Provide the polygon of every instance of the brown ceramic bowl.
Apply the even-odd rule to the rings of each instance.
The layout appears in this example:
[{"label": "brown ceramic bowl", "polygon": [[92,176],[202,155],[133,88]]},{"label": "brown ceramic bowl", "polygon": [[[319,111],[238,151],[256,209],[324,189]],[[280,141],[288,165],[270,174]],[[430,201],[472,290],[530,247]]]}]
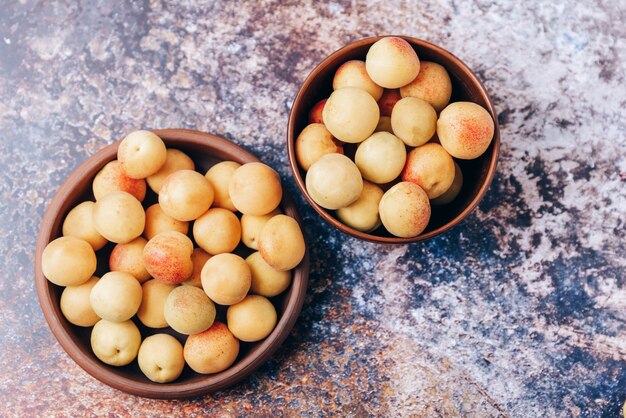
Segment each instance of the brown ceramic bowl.
[{"label": "brown ceramic bowl", "polygon": [[[500,138],[497,115],[489,96],[481,82],[469,68],[458,58],[442,48],[422,40],[404,36],[400,36],[412,45],[421,60],[439,63],[446,68],[451,78],[453,87],[451,101],[470,101],[479,104],[488,110],[494,120],[495,128],[493,141],[487,151],[476,160],[457,160],[464,174],[464,185],[458,197],[451,204],[433,207],[431,218],[427,227],[419,236],[411,238],[401,238],[390,235],[383,227],[369,233],[361,232],[344,224],[335,217],[334,213],[319,206],[307,192],[305,184],[305,172],[298,166],[295,155],[295,141],[300,133],[308,124],[308,112],[320,100],[328,97],[332,91],[332,81],[337,68],[346,61],[357,59],[364,61],[370,46],[383,37],[373,37],[360,40],[343,47],[326,58],[317,66],[305,80],[295,98],[289,117],[287,141],[290,164],[296,183],[308,201],[323,219],[338,229],[357,238],[380,243],[406,243],[424,240],[445,232],[459,223],[476,207],[486,192],[494,176],[499,152]],[[346,144],[346,153],[349,154],[352,144]]]},{"label": "brown ceramic bowl", "polygon": [[[72,325],[64,318],[59,305],[62,288],[51,283],[44,277],[41,267],[41,256],[46,244],[61,235],[62,223],[69,210],[84,200],[94,200],[91,189],[92,180],[98,171],[107,163],[116,158],[118,143],[114,143],[99,151],[76,169],[62,185],[48,207],[40,227],[36,250],[35,279],[38,296],[43,313],[53,333],[61,345],[73,360],[91,375],[108,385],[123,391],[142,396],[169,399],[190,397],[220,390],[235,383],[248,376],[274,353],[286,338],[294,325],[302,307],[306,291],[309,268],[308,252],[299,266],[294,269],[292,284],[283,294],[271,299],[280,317],[275,329],[266,339],[256,343],[241,343],[240,355],[233,366],[223,372],[211,375],[199,375],[186,366],[180,377],[174,382],[166,384],[153,383],[142,374],[136,360],[128,366],[120,367],[108,366],[97,359],[90,348],[91,328],[83,328]],[[169,147],[183,150],[195,161],[197,170],[204,173],[212,165],[222,160],[232,160],[242,163],[259,161],[254,155],[228,140],[206,133],[181,129],[154,130]],[[95,274],[100,277],[108,268],[108,257],[114,245],[110,243],[98,252],[98,268]],[[154,330],[143,326],[139,321],[135,321],[141,331],[143,338],[155,333],[167,332],[176,337],[184,344],[185,336],[168,329]],[[295,206],[288,196],[284,196],[281,206],[283,211],[301,223]],[[218,319],[225,322],[225,310],[218,306]],[[252,251],[241,247],[235,251],[244,256]],[[150,191],[144,202],[150,204],[149,197],[156,201],[156,196]]]}]

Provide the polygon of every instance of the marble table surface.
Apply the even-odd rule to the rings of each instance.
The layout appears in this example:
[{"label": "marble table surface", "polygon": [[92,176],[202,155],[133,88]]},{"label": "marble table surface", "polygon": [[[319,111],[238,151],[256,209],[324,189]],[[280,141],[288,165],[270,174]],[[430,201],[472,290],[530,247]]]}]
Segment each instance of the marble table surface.
[{"label": "marble table surface", "polygon": [[[359,1],[168,2],[157,0],[132,2],[0,0],[0,254],[0,416],[152,415],[287,416],[413,416],[618,417],[626,396],[626,120],[625,110],[626,9],[616,1],[594,0],[546,2],[427,0],[421,2]],[[185,401],[162,401],[139,398],[111,389],[85,373],[66,355],[47,327],[37,301],[33,283],[34,243],[45,207],[68,174],[97,150],[137,128],[187,127],[222,135],[251,150],[279,171],[301,210],[310,244],[313,270],[302,316],[284,346],[247,381],[216,394]],[[288,113],[299,84],[321,59],[348,42],[367,36],[390,33],[414,36],[439,44],[463,59],[478,74],[493,97],[501,127],[502,150],[496,178],[479,208],[457,228],[426,242],[403,246],[385,246],[357,241],[327,226],[299,195],[289,171],[284,143]]]}]

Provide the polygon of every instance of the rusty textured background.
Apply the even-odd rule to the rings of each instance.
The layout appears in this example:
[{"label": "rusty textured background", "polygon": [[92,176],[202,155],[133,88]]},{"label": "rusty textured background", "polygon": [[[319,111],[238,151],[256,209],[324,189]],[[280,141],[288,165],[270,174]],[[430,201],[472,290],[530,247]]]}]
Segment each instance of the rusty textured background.
[{"label": "rusty textured background", "polygon": [[[0,7],[0,253],[0,416],[165,414],[190,416],[211,413],[227,416],[260,415],[512,416],[617,417],[626,397],[626,127],[624,78],[626,9],[616,1],[545,2],[430,0],[415,2],[199,2],[0,1]],[[440,237],[421,244],[391,247],[359,242],[330,228],[297,196],[312,249],[313,272],[306,305],[295,330],[282,349],[248,381],[215,395],[183,402],[164,402],[137,398],[116,391],[96,381],[74,364],[55,341],[41,315],[33,285],[33,246],[44,209],[62,180],[81,162],[103,146],[138,128],[187,127],[220,134],[250,149],[280,171],[290,193],[298,195],[288,169],[284,143],[288,111],[300,83],[321,59],[346,43],[369,35],[401,33],[435,42],[461,57],[483,79],[498,109],[502,132],[502,153],[497,177],[482,204],[462,225]]]}]

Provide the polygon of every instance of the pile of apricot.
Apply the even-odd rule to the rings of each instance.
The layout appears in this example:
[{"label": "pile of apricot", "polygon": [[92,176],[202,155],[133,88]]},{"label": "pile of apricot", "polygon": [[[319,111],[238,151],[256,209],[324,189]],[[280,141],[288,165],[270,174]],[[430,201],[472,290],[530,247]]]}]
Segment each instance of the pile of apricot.
[{"label": "pile of apricot", "polygon": [[[298,223],[280,211],[282,188],[279,175],[267,165],[256,162],[242,165],[232,161],[224,161],[212,166],[205,175],[196,171],[194,161],[181,150],[167,149],[162,139],[150,131],[137,131],[128,135],[119,145],[117,159],[105,165],[93,180],[94,201],[84,201],[68,212],[62,227],[63,236],[49,243],[42,254],[42,268],[47,280],[64,288],[60,302],[62,313],[70,323],[82,327],[92,327],[91,346],[94,353],[104,363],[115,366],[124,366],[137,359],[142,372],[153,382],[171,382],[179,377],[186,363],[196,372],[206,374],[223,371],[234,363],[239,353],[240,341],[255,342],[264,339],[273,331],[278,319],[277,311],[269,298],[279,295],[291,285],[291,270],[299,264],[305,253],[305,242]],[[101,251],[110,242],[115,244],[110,253],[107,272],[100,278],[94,276],[97,266],[96,252]],[[172,329],[143,338],[137,323],[152,329]],[[146,207],[142,204],[150,188],[158,197],[158,202]],[[246,259],[234,253],[241,243],[253,251]],[[226,307],[225,322],[216,321],[216,304]]]},{"label": "pile of apricot", "polygon": [[295,144],[296,158],[300,167],[306,172],[306,189],[311,198],[323,208],[336,211],[336,216],[345,224],[360,231],[371,232],[382,226],[390,233],[399,237],[414,237],[422,233],[429,223],[432,205],[450,204],[459,194],[463,185],[463,174],[455,159],[464,160],[479,158],[488,148],[494,136],[494,122],[489,112],[479,105],[471,102],[449,102],[452,95],[452,82],[446,69],[437,63],[422,61],[408,42],[399,37],[385,37],[373,44],[368,51],[365,61],[353,60],[343,63],[334,74],[331,96],[317,103],[309,113],[309,124],[300,132]]}]

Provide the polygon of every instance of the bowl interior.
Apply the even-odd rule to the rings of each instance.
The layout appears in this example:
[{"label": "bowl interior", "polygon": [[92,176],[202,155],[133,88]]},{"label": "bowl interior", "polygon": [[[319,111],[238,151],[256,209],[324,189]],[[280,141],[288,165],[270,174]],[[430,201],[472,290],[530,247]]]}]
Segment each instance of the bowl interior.
[{"label": "bowl interior", "polygon": [[[450,228],[463,219],[476,205],[488,187],[495,171],[499,145],[499,131],[497,117],[489,96],[480,82],[467,66],[456,57],[443,49],[427,42],[409,37],[402,37],[411,44],[421,60],[435,62],[445,67],[449,74],[452,82],[452,96],[449,102],[462,101],[469,101],[479,104],[489,111],[494,120],[495,128],[494,139],[485,153],[479,158],[472,160],[455,160],[461,168],[464,176],[464,184],[457,198],[450,204],[439,206],[433,206],[430,222],[424,232],[415,238],[398,238],[388,233],[383,226],[372,232],[364,233],[347,226],[335,218],[334,211],[329,211],[316,204],[307,192],[304,180],[307,173],[299,167],[295,158],[295,141],[299,134],[308,124],[308,112],[318,101],[328,97],[332,92],[332,81],[337,68],[348,60],[365,60],[369,47],[381,37],[364,39],[348,45],[332,54],[319,64],[306,79],[297,95],[291,110],[288,131],[288,143],[290,162],[297,184],[309,202],[323,218],[341,230],[358,238],[377,242],[400,243],[417,241],[432,237]],[[356,149],[356,144],[343,144],[347,155],[353,154]],[[389,186],[383,184],[383,189]]]},{"label": "bowl interior", "polygon": [[[308,253],[302,262],[292,273],[293,278],[291,286],[283,294],[270,299],[276,308],[279,318],[276,328],[265,340],[257,343],[241,342],[239,355],[235,364],[223,372],[212,375],[200,375],[186,366],[181,376],[173,383],[159,384],[149,381],[140,370],[136,361],[125,367],[109,366],[99,361],[92,352],[90,345],[91,328],[78,327],[71,324],[63,317],[59,303],[63,288],[50,283],[43,275],[40,264],[41,254],[46,244],[61,235],[61,227],[67,213],[80,202],[94,199],[91,189],[92,181],[98,171],[108,162],[116,158],[117,146],[116,142],[98,152],[77,169],[60,188],[50,205],[42,222],[38,241],[36,261],[36,284],[43,312],[53,332],[63,347],[78,364],[95,377],[116,388],[139,395],[166,398],[186,397],[217,390],[232,384],[249,374],[274,352],[290,332],[300,311],[306,289],[308,273]],[[161,137],[169,148],[175,148],[184,152],[194,160],[197,171],[204,173],[213,165],[226,159],[242,163],[258,161],[255,156],[227,140],[208,134],[185,130],[158,130],[154,133]],[[108,259],[114,244],[110,243],[97,253],[98,263],[96,274],[99,278],[108,271]],[[152,329],[144,326],[134,317],[133,319],[141,331],[142,337],[164,332],[174,336],[184,345],[186,337],[170,329]],[[296,209],[289,197],[285,195],[281,204],[282,211],[300,221]],[[157,202],[157,196],[148,187],[148,193],[143,203],[145,207]],[[234,252],[244,257],[254,252],[241,244]],[[217,320],[225,322],[226,307],[217,305]],[[191,228],[188,235],[193,239]]]}]

